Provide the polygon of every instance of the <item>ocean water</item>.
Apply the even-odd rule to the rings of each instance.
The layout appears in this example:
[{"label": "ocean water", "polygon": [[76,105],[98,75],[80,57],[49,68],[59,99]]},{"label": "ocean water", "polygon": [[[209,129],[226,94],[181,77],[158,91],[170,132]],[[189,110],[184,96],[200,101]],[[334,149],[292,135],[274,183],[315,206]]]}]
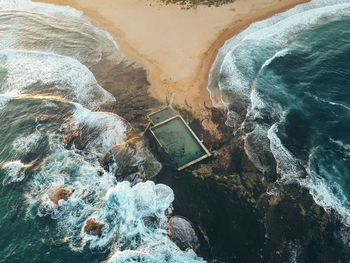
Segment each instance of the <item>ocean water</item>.
[{"label": "ocean water", "polygon": [[[114,145],[122,144],[128,139],[127,134],[131,129],[130,124],[116,114],[99,111],[105,104],[116,103],[116,99],[99,85],[90,68],[101,60],[106,53],[117,61],[123,61],[124,57],[109,34],[96,28],[79,12],[71,8],[35,3],[28,1],[0,0],[0,207],[0,262],[101,262],[105,260],[109,262],[204,262],[192,250],[182,251],[167,236],[168,219],[165,213],[171,211],[174,193],[168,186],[147,181],[131,183],[127,181],[118,182],[114,174],[121,164],[116,161],[111,163],[103,175],[97,175],[102,168],[98,160]],[[161,169],[160,163],[140,144],[134,152],[132,165],[137,169],[136,174],[144,173],[146,165],[153,176]],[[68,200],[60,200],[57,206],[50,199],[48,193],[52,187],[62,187],[75,190]],[[89,235],[82,230],[90,217],[104,224],[100,237]],[[69,146],[65,143],[67,138],[82,128],[86,131],[83,147]]]},{"label": "ocean water", "polygon": [[309,189],[316,202],[328,210],[335,209],[346,225],[350,225],[350,12],[350,1],[335,1],[314,0],[309,3],[298,6],[289,11],[254,24],[237,36],[227,41],[220,51],[212,68],[208,89],[215,104],[223,104],[229,109],[227,123],[242,134],[245,141],[245,150],[249,157],[262,172],[270,172],[269,164],[262,158],[267,152],[271,153],[277,164],[278,183],[298,182]]}]

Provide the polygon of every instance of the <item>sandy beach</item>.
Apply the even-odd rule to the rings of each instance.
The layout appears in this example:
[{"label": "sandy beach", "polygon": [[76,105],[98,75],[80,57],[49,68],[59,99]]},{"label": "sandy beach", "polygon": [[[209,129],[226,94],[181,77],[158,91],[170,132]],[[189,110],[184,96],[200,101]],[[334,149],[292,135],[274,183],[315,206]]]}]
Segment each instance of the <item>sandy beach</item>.
[{"label": "sandy beach", "polygon": [[[350,262],[350,61],[350,0],[234,0],[231,4],[215,7],[198,6],[191,9],[160,2],[223,2],[232,0],[0,0],[0,178],[0,248],[1,262],[55,262],[118,263],[122,262],[169,263],[243,262],[247,263],[312,262],[327,263]],[[151,113],[165,106],[172,94],[176,95],[173,107],[187,125],[171,112],[152,117]]]},{"label": "sandy beach", "polygon": [[177,5],[165,5],[155,1],[144,0],[41,0],[39,1],[63,5],[68,5],[84,12],[84,14],[90,17],[95,25],[110,32],[113,36],[124,53],[129,57],[141,62],[148,71],[148,79],[151,84],[150,91],[152,96],[163,102],[170,98],[171,94],[175,93],[175,103],[185,105],[195,111],[200,112],[204,105],[211,106],[209,94],[206,90],[210,68],[216,56],[218,50],[226,40],[248,27],[252,22],[261,20],[309,0],[237,0],[233,3],[217,7],[209,7],[201,6],[194,9],[186,10]]}]

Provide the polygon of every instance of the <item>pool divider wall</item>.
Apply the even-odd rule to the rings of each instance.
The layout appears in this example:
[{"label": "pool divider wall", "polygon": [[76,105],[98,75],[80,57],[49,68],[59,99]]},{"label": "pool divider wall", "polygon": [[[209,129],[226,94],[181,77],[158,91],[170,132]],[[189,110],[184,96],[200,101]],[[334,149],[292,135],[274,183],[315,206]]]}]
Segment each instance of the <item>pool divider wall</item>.
[{"label": "pool divider wall", "polygon": [[163,149],[166,151],[165,148],[160,141],[157,136],[153,131],[152,129],[156,128],[169,122],[177,118],[179,118],[185,126],[188,129],[195,140],[200,146],[204,151],[206,154],[189,162],[184,165],[177,167],[177,170],[180,171],[190,166],[191,165],[196,163],[206,158],[211,156],[210,152],[199,139],[186,122],[182,117],[181,115],[177,114],[176,113],[172,108],[170,108],[176,115],[165,120],[155,124],[152,120],[151,117],[154,113],[155,114],[159,113],[164,110],[167,110],[167,106],[166,108],[160,110],[156,112],[149,115],[148,116],[153,125],[150,129],[151,132],[154,137],[158,143],[161,147]]},{"label": "pool divider wall", "polygon": [[165,108],[159,110],[148,115],[148,117],[152,124],[155,125],[159,124],[160,122],[158,123],[155,123],[153,119],[152,120],[152,116],[159,114],[161,114],[161,112],[164,112],[168,110],[172,112],[173,114],[173,116],[166,119],[162,121],[160,121],[162,122],[166,121],[175,116],[179,114],[170,106],[166,106]]}]

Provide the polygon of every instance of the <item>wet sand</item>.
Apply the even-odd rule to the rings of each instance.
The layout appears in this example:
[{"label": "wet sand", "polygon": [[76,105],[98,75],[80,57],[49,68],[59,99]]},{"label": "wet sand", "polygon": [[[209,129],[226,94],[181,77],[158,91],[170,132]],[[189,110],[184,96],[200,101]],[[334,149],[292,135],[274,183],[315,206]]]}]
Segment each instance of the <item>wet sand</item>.
[{"label": "wet sand", "polygon": [[43,0],[39,1],[71,6],[83,11],[85,15],[89,16],[94,24],[105,29],[111,33],[124,53],[129,57],[139,61],[147,69],[151,95],[163,103],[170,98],[171,94],[175,93],[175,103],[181,104],[197,112],[201,112],[205,105],[211,106],[209,94],[206,90],[210,68],[216,56],[218,49],[223,45],[225,41],[249,26],[252,22],[264,19],[276,13],[282,12],[308,0],[237,0],[233,3],[217,7],[198,7],[194,9],[186,10],[177,5],[165,5],[155,1],[145,0]]}]

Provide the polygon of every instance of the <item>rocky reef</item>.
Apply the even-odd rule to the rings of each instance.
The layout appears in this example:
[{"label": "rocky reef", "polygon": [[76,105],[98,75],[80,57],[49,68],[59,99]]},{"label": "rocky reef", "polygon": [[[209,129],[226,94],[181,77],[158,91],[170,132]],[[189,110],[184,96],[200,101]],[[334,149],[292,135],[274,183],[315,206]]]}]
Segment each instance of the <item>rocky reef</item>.
[{"label": "rocky reef", "polygon": [[[181,172],[176,172],[171,165],[163,164],[163,168],[155,179],[157,183],[165,183],[173,189],[175,194],[174,211],[191,220],[200,242],[199,254],[210,262],[289,262],[294,258],[299,262],[346,262],[350,257],[347,245],[343,241],[345,236],[340,234],[342,224],[335,214],[325,210],[315,203],[309,191],[296,183],[286,184],[279,184],[274,161],[270,163],[271,169],[263,173],[258,170],[246,155],[244,148],[244,142],[237,133],[234,137],[231,131],[224,124],[226,112],[216,109],[212,109],[212,118],[221,133],[221,137],[203,128],[201,120],[193,120],[190,124],[199,136],[209,148],[215,152],[212,157]],[[153,147],[156,152],[159,148]]]},{"label": "rocky reef", "polygon": [[173,216],[169,218],[168,227],[168,235],[171,239],[174,242],[178,245],[180,249],[184,250],[189,249],[198,250],[199,246],[198,238],[194,229],[190,221],[189,221],[185,218],[178,216]]},{"label": "rocky reef", "polygon": [[76,189],[69,189],[71,190],[61,187],[53,187],[48,190],[48,195],[51,201],[57,205],[58,205],[59,201],[62,200],[68,200],[68,198],[72,195],[75,190]]},{"label": "rocky reef", "polygon": [[92,218],[89,218],[86,222],[85,226],[84,227],[84,232],[90,235],[97,236],[99,236],[99,238],[102,234],[102,229],[104,226],[105,225],[101,223]]},{"label": "rocky reef", "polygon": [[[227,114],[226,110],[206,107],[202,112],[191,113],[192,109],[186,105],[177,105],[179,112],[185,114],[190,126],[207,147],[214,155],[209,158],[180,172],[175,169],[168,157],[149,135],[140,139],[162,164],[162,168],[156,177],[152,178],[156,183],[164,183],[173,189],[175,197],[173,214],[185,216],[185,221],[176,216],[169,220],[169,236],[181,249],[192,248],[209,262],[301,262],[347,262],[350,257],[346,232],[340,220],[334,212],[326,211],[315,203],[308,190],[296,183],[278,184],[275,159],[267,150],[263,156],[257,156],[264,169],[260,170],[252,163],[246,154],[242,136],[226,125]],[[147,120],[147,114],[163,105],[149,95],[146,71],[137,62],[124,61],[116,65],[112,54],[104,54],[99,63],[90,67],[100,85],[114,95],[116,102],[103,106],[100,110],[113,112],[129,121],[134,129],[135,134],[142,134]],[[118,180],[141,181],[149,178],[147,165],[143,163],[143,171],[135,162],[136,142],[130,142],[127,147],[117,146],[108,153],[99,157],[100,164],[106,170],[110,170],[112,162],[117,159],[121,165],[114,171]],[[86,144],[86,135],[92,133],[82,128],[65,139],[67,147],[74,144],[77,149],[83,149]],[[86,232],[100,235],[103,224],[91,220],[86,226]],[[227,1],[164,1],[168,2],[179,2],[190,7],[194,4],[220,4]],[[242,112],[241,116],[235,116],[242,121],[246,106],[238,101],[235,105],[235,112]],[[252,148],[256,144],[252,136],[248,143]],[[192,228],[198,239],[198,249],[192,230],[188,230]],[[234,129],[239,130],[240,120]]]}]

